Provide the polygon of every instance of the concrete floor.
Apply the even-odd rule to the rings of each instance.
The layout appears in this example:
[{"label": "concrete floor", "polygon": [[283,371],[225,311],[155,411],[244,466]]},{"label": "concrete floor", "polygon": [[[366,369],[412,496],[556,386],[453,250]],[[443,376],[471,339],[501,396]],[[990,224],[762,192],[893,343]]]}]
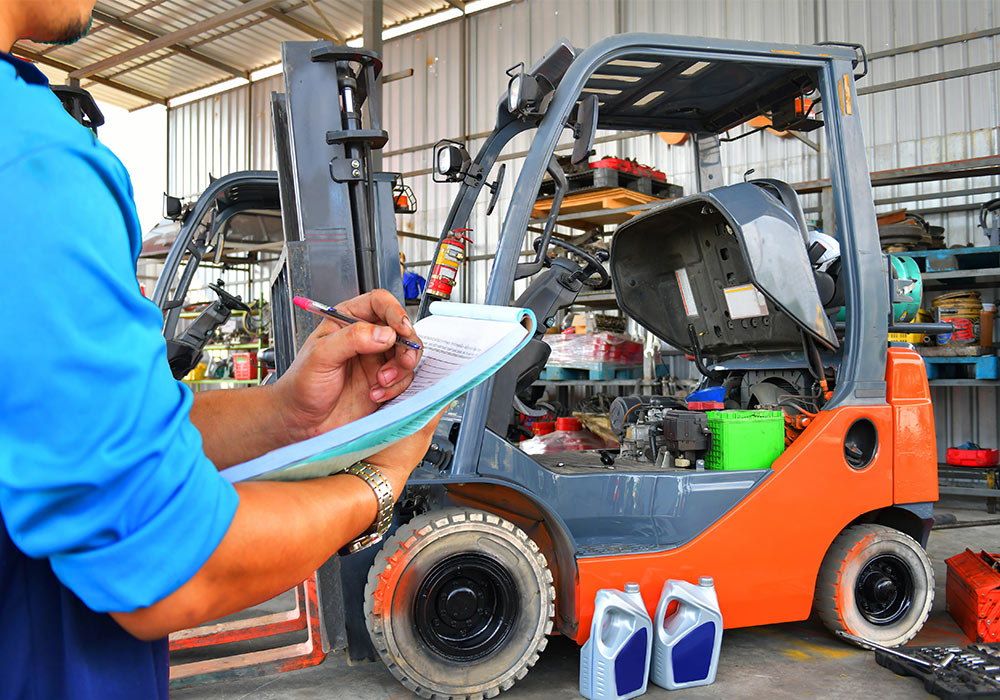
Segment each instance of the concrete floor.
[{"label": "concrete floor", "polygon": [[[849,698],[876,697],[882,700],[931,697],[917,680],[898,676],[876,664],[873,654],[835,641],[815,618],[804,622],[725,631],[716,682],[710,686],[669,692],[651,684],[645,697],[695,700],[702,698]],[[173,691],[174,700],[216,699],[220,700],[269,699],[406,700],[417,697],[402,687],[380,663],[349,667],[342,653],[332,654],[318,667],[266,677],[248,678]],[[932,615],[913,645],[968,643],[945,609],[945,559],[968,548],[996,551],[1000,542],[1000,525],[938,530],[931,533],[928,547],[936,577],[936,595]],[[563,637],[553,637],[535,667],[509,691],[500,695],[503,700],[553,700],[578,697],[579,646]],[[981,510],[939,508],[939,512],[952,513],[961,522],[998,518]]]}]

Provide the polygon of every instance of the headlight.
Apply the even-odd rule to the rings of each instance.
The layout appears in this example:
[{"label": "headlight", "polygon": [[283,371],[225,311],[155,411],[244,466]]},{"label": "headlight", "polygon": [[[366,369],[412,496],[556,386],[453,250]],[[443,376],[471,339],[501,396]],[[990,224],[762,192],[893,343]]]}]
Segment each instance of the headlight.
[{"label": "headlight", "polygon": [[508,110],[512,113],[517,113],[520,102],[524,74],[520,73],[513,76],[509,82],[508,89]]},{"label": "headlight", "polygon": [[455,167],[453,153],[451,149],[447,148],[443,148],[438,151],[437,165],[437,169],[440,174],[445,175],[450,174]]}]

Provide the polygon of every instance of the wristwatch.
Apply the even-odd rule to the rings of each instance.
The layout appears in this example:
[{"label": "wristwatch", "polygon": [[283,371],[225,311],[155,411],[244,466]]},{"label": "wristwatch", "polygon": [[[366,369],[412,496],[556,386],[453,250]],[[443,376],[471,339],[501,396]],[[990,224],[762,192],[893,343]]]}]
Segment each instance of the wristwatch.
[{"label": "wristwatch", "polygon": [[391,522],[394,500],[392,486],[377,467],[364,461],[360,461],[344,469],[346,473],[350,473],[364,480],[373,490],[378,500],[378,513],[371,529],[346,545],[338,553],[342,556],[356,553],[381,541],[388,530]]}]

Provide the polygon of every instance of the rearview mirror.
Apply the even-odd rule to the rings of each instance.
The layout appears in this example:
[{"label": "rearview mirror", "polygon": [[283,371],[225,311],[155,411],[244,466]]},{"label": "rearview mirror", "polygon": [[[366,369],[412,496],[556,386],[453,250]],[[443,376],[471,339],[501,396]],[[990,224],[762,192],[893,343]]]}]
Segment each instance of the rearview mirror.
[{"label": "rearview mirror", "polygon": [[163,201],[163,217],[169,219],[175,220],[180,217],[182,211],[182,207],[180,198],[168,195],[164,192]]},{"label": "rearview mirror", "polygon": [[597,126],[599,105],[597,95],[591,94],[584,98],[577,108],[577,118],[574,130],[575,141],[571,159],[573,165],[580,164],[586,160],[593,146]]}]

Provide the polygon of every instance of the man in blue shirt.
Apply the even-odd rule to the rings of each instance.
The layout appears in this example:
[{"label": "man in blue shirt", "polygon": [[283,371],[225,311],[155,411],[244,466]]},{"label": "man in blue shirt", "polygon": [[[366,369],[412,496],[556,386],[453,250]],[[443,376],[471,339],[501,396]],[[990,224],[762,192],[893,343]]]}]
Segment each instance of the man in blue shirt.
[{"label": "man in blue shirt", "polygon": [[[128,175],[118,160],[65,112],[37,68],[6,53],[17,39],[70,42],[85,32],[94,0],[0,0],[0,235],[4,244],[0,277],[0,320],[9,334],[0,349],[5,378],[0,405],[0,698],[157,698],[167,694],[166,635],[263,601],[295,585],[375,521],[378,501],[372,487],[354,475],[342,474],[306,482],[227,484],[217,470],[356,419],[403,391],[419,358],[412,350],[396,355],[396,334],[416,338],[404,311],[390,294],[379,290],[342,304],[343,311],[368,321],[341,328],[326,320],[307,342],[290,370],[273,386],[192,394],[168,370],[159,309],[140,294],[134,271],[141,240]],[[427,447],[436,420],[421,432],[372,457],[397,495]]]}]

